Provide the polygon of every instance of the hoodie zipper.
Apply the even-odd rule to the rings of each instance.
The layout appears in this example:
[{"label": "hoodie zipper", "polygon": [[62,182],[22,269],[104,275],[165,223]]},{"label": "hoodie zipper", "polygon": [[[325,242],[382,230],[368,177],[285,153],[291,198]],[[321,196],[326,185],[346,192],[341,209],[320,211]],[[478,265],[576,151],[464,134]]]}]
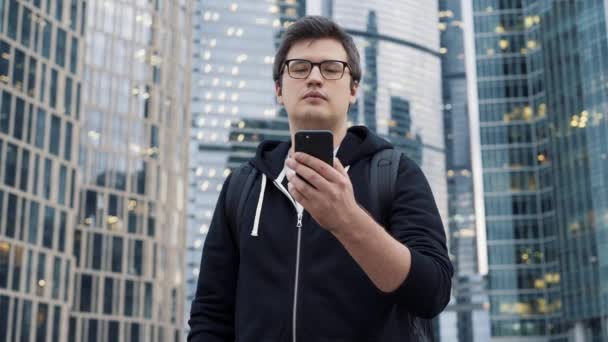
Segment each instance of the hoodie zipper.
[{"label": "hoodie zipper", "polygon": [[288,198],[293,205],[297,213],[297,221],[296,226],[298,230],[297,242],[295,271],[294,288],[293,310],[292,313],[292,342],[296,342],[297,303],[298,294],[299,272],[300,257],[301,243],[301,231],[302,225],[303,209],[299,210],[296,203],[286,189],[280,183],[275,180],[274,183],[277,188]]}]

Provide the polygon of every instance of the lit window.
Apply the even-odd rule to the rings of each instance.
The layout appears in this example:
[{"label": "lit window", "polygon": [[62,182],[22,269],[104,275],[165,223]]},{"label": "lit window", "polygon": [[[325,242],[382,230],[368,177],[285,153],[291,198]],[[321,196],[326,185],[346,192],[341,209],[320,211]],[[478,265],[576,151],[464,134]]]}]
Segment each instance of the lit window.
[{"label": "lit window", "polygon": [[207,64],[204,69],[205,74],[206,73],[209,73],[210,72],[212,68],[210,64]]},{"label": "lit window", "polygon": [[209,228],[208,227],[206,224],[203,224],[200,228],[199,232],[202,234],[206,234],[207,233]]},{"label": "lit window", "polygon": [[219,80],[218,78],[214,78],[212,82],[213,87],[214,86],[217,86],[219,84]]},{"label": "lit window", "polygon": [[238,30],[237,28],[236,35],[237,37],[241,37],[243,34],[243,29],[239,28]]},{"label": "lit window", "polygon": [[207,21],[211,19],[211,13],[207,11],[205,12],[203,17],[205,21]]},{"label": "lit window", "polygon": [[239,68],[235,66],[235,67],[232,68],[232,75],[238,75],[239,71]]},{"label": "lit window", "polygon": [[231,120],[226,120],[224,126],[226,127],[224,128],[229,128],[231,124]]},{"label": "lit window", "polygon": [[224,101],[226,96],[225,92],[220,92],[218,96],[218,99],[223,101],[223,99]]},{"label": "lit window", "polygon": [[269,7],[269,12],[274,14],[278,13],[279,9],[278,6],[274,5],[273,5]]},{"label": "lit window", "polygon": [[244,136],[243,134],[239,134],[237,138],[238,141],[241,142],[244,140]]},{"label": "lit window", "polygon": [[280,26],[280,21],[279,19],[275,19],[273,22],[273,27],[275,27],[275,28]]},{"label": "lit window", "polygon": [[235,29],[232,27],[231,27],[227,29],[227,34],[228,36],[232,36],[235,32]]},{"label": "lit window", "polygon": [[211,126],[214,127],[216,127],[218,123],[217,120],[218,119],[213,119],[211,122]]},{"label": "lit window", "polygon": [[216,170],[213,168],[209,170],[209,176],[210,178],[214,178],[216,175]]},{"label": "lit window", "polygon": [[225,111],[225,107],[224,105],[220,105],[218,108],[218,112],[220,113],[224,113]]},{"label": "lit window", "polygon": [[204,57],[202,57],[206,60],[209,60],[211,56],[211,55],[210,51],[206,51],[204,54]]},{"label": "lit window", "polygon": [[239,112],[237,111],[239,111],[237,106],[234,106],[232,109],[232,114],[235,115]]},{"label": "lit window", "polygon": [[500,48],[504,50],[508,48],[509,46],[509,41],[505,39],[501,39],[499,42],[499,44]]},{"label": "lit window", "polygon": [[215,47],[217,43],[217,40],[216,39],[212,39],[210,42],[210,46],[213,47]]},{"label": "lit window", "polygon": [[237,10],[238,8],[238,4],[234,3],[233,4],[232,3],[230,8],[232,12],[233,10],[233,12]]},{"label": "lit window", "polygon": [[202,191],[207,191],[207,190],[209,186],[209,182],[207,181],[206,181],[202,183],[201,188]]},{"label": "lit window", "polygon": [[218,21],[220,16],[219,17],[219,13],[215,12],[212,17],[212,18],[214,21]]},{"label": "lit window", "polygon": [[234,102],[238,100],[238,95],[237,93],[233,93],[231,97],[231,100]]},{"label": "lit window", "polygon": [[446,49],[448,48],[442,47],[439,49],[439,52],[442,54],[446,54],[448,50]]},{"label": "lit window", "polygon": [[224,174],[224,178],[225,177],[229,176],[231,172],[230,169],[226,168],[224,171],[223,176]]},{"label": "lit window", "polygon": [[245,81],[240,81],[238,87],[241,89],[245,87],[246,83]]}]

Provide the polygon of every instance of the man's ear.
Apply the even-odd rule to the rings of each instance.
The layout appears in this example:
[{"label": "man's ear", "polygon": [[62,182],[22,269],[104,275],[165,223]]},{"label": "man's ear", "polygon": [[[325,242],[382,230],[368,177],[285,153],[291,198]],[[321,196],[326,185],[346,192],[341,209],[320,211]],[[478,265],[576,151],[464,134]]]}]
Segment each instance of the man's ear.
[{"label": "man's ear", "polygon": [[357,94],[359,83],[358,81],[354,81],[351,87],[350,88],[350,97],[349,101],[352,105],[353,104],[355,103],[357,98]]},{"label": "man's ear", "polygon": [[278,81],[276,82],[275,83],[275,93],[277,97],[277,103],[283,105],[282,92],[282,87],[279,81]]}]

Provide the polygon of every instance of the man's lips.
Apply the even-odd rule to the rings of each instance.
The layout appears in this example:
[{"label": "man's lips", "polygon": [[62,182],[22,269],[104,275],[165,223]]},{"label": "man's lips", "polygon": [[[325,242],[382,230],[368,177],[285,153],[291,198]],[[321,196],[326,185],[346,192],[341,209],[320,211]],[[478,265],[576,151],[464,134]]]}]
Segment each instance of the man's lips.
[{"label": "man's lips", "polygon": [[320,99],[327,100],[327,97],[323,94],[321,92],[315,91],[310,91],[303,96],[303,99],[311,98],[315,98]]}]

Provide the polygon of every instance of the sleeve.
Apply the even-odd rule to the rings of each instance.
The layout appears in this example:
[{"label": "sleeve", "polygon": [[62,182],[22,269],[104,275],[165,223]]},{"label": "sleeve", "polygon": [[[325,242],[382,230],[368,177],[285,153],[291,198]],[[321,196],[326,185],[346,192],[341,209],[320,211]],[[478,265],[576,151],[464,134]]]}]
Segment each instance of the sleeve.
[{"label": "sleeve", "polygon": [[393,205],[390,220],[390,231],[392,236],[409,248],[411,255],[411,266],[409,274],[402,284],[392,293],[397,303],[409,312],[416,316],[427,319],[435,317],[443,310],[450,300],[451,286],[451,279],[453,275],[453,267],[448,255],[445,231],[430,187],[426,178],[418,166],[407,157],[402,157],[399,168]]},{"label": "sleeve", "polygon": [[238,249],[225,210],[225,202],[230,176],[225,182],[219,197],[207,236],[204,244],[196,293],[191,306],[190,318],[188,322],[190,329],[187,341],[196,342],[226,342],[235,340],[234,323],[236,286],[239,261]]}]

